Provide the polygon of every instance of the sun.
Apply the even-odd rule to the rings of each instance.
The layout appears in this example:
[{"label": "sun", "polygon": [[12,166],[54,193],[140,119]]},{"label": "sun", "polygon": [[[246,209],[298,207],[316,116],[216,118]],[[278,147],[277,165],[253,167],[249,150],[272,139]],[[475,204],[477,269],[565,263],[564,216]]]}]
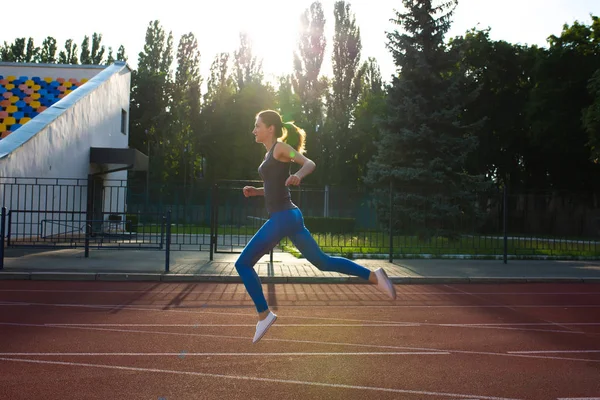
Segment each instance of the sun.
[{"label": "sun", "polygon": [[[252,46],[253,54],[261,61],[265,78],[289,74],[293,72],[293,53],[296,48],[300,23],[300,17],[304,7],[298,5],[292,6],[287,1],[273,0],[263,0],[261,1],[247,2],[236,4],[237,16],[227,23],[227,28],[236,31],[239,38],[239,34],[243,32],[248,36]],[[235,50],[240,45],[237,39]]]}]

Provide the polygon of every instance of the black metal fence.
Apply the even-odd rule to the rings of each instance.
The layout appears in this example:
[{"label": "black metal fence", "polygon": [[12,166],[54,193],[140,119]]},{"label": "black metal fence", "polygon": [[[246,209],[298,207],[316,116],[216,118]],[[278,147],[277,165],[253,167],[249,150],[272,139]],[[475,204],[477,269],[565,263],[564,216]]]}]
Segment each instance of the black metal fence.
[{"label": "black metal fence", "polygon": [[[302,210],[306,225],[324,252],[354,258],[399,258],[460,256],[502,258],[526,256],[600,258],[600,201],[596,194],[511,194],[501,191],[476,193],[468,203],[435,201],[435,194],[420,203],[409,195],[416,188],[383,188],[373,191],[304,185],[291,188],[292,199]],[[150,186],[123,180],[90,179],[0,178],[0,205],[6,208],[2,224],[2,252],[7,247],[84,248],[87,257],[91,249],[132,249],[163,250],[167,252],[183,250],[209,251],[211,260],[215,253],[239,253],[268,217],[262,197],[244,198],[242,188],[246,185],[261,186],[261,181],[221,181],[212,185],[202,182],[177,188],[158,185]],[[278,246],[296,255],[297,251],[285,237]]]}]

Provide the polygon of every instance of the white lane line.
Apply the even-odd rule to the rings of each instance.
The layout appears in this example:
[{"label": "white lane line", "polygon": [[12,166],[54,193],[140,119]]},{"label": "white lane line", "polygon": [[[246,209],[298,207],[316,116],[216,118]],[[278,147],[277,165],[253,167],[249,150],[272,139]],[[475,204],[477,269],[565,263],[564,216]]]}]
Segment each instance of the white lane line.
[{"label": "white lane line", "polygon": [[[372,308],[383,309],[406,308],[468,308],[484,309],[505,308],[569,308],[600,308],[600,304],[591,304],[583,305],[579,304],[573,305],[566,304],[550,305],[541,305],[537,304],[525,305],[454,305],[387,305],[383,304],[379,305],[363,305],[359,304],[353,305],[343,305],[319,304],[318,307],[335,308],[350,308],[355,309]],[[5,302],[0,301],[0,306],[46,306],[99,307],[111,308],[120,307],[132,307],[120,304],[100,304],[96,305],[71,303],[58,304],[48,303],[18,302]],[[236,304],[232,306],[215,304],[211,306],[209,303],[203,302],[206,306],[214,308],[238,308],[249,309],[253,308],[248,299],[248,304]],[[278,308],[314,308],[316,304],[296,305],[292,304],[290,305],[279,304]],[[154,306],[161,310],[165,310],[165,307],[171,307],[171,303],[166,303],[162,305]],[[314,302],[331,302],[334,300],[314,300]],[[134,307],[151,307],[149,306],[138,305]],[[347,301],[345,300],[336,300],[339,301]]]},{"label": "white lane line", "polygon": [[[149,295],[178,295],[176,287],[162,291],[132,290],[71,290],[49,289],[0,289],[0,292],[37,293],[83,293],[87,294],[94,293],[145,293]],[[458,296],[478,294],[483,295],[600,295],[600,292],[465,292],[401,292],[397,291],[398,296],[426,295],[445,296],[443,295]],[[300,294],[303,295],[339,295],[352,296],[361,295],[365,293],[342,292],[317,292],[301,292],[295,291],[288,293],[283,293],[276,291],[266,291],[265,289],[264,294],[274,294],[283,296]],[[194,291],[186,292],[186,295],[191,295],[206,294],[210,295],[231,294],[245,294],[236,290],[226,290],[221,292],[207,291]],[[382,294],[378,291],[374,291],[367,294]]]},{"label": "white lane line", "polygon": [[521,328],[513,327],[491,326],[475,326],[477,325],[469,326],[463,326],[455,324],[437,324],[433,326],[446,327],[468,328],[477,329],[494,329],[501,330],[524,331],[544,332],[551,333],[558,333],[579,334],[596,335],[595,333],[591,333],[573,330],[569,329],[565,330],[547,329]]},{"label": "white lane line", "polygon": [[[418,323],[386,323],[384,324],[277,324],[276,327],[390,327],[394,328],[407,327],[422,327],[424,326],[470,328],[475,329],[493,329],[504,330],[527,331],[558,333],[581,334],[587,334],[585,332],[570,330],[562,330],[540,329],[494,326],[480,326],[476,325],[462,326],[459,324],[440,324]],[[46,323],[46,325],[59,326],[84,326],[127,327],[221,327],[255,327],[257,324],[205,324],[201,323],[193,324],[121,324],[117,323],[111,324],[57,323]]]},{"label": "white lane line", "polygon": [[182,371],[162,369],[131,367],[99,364],[79,363],[55,361],[37,360],[6,358],[2,357],[0,360],[5,361],[55,365],[103,368],[143,372],[149,372],[169,374],[199,376],[203,377],[265,382],[281,384],[290,384],[310,386],[315,386],[331,388],[362,390],[394,393],[415,394],[433,396],[438,396],[456,398],[471,399],[475,398],[489,400],[515,400],[505,398],[485,396],[470,395],[450,393],[410,390],[386,388],[382,387],[364,386],[340,384],[320,382],[292,380],[235,375],[228,375],[189,371]]},{"label": "white lane line", "polygon": [[[371,356],[375,356],[422,355],[450,355],[450,352],[419,352],[416,351],[412,352],[286,352],[264,353],[250,353],[246,352],[236,353],[228,352],[222,353],[202,353],[185,352],[185,356],[256,356],[260,357],[267,356]],[[127,352],[103,353],[99,352],[67,353],[56,352],[50,353],[45,352],[37,353],[30,352],[26,353],[21,352],[13,353],[0,353],[0,356],[92,356],[177,356],[182,353],[172,353],[168,352],[162,353],[143,353]]]},{"label": "white lane line", "polygon": [[[206,324],[202,323],[190,324],[123,324],[121,323],[107,324],[61,323],[46,323],[46,325],[57,326],[85,326],[126,327],[256,327],[256,324]],[[276,327],[390,327],[421,326],[418,324],[396,324],[390,323],[388,324],[277,324]]]},{"label": "white lane line", "polygon": [[[107,309],[111,310],[118,307],[120,311],[142,311],[167,312],[193,314],[197,314],[218,315],[222,316],[226,315],[238,317],[242,316],[247,317],[251,317],[254,321],[256,318],[256,313],[226,312],[207,311],[199,309],[193,310],[170,308],[165,308],[165,306],[140,306],[105,304],[96,305],[92,304],[47,303],[18,303],[2,304],[0,301],[0,306],[4,305],[15,306],[38,306],[61,307],[90,308]],[[374,323],[406,325],[415,323],[411,323],[390,321],[372,320],[354,319],[330,317],[302,316],[294,316],[295,319],[319,320],[353,322]],[[253,308],[253,306],[244,306],[241,308]]]},{"label": "white lane line", "polygon": [[[242,313],[217,312],[194,310],[183,310],[153,306],[149,306],[111,305],[100,304],[96,305],[92,304],[46,303],[19,303],[1,304],[0,302],[0,306],[4,305],[13,306],[25,306],[34,305],[38,306],[61,307],[90,308],[107,309],[111,310],[117,307],[121,310],[134,311],[144,311],[167,312],[183,313],[200,314],[229,315],[237,317],[244,316],[256,318],[256,314]],[[478,328],[486,328],[478,324],[471,325],[459,324],[435,324],[388,321],[370,320],[350,319],[326,317],[288,316],[287,318],[315,320],[340,321],[350,322],[377,323],[402,326],[418,326],[418,324],[425,326],[469,327]],[[594,333],[589,333],[571,330],[560,331],[542,330],[543,332],[568,333],[594,335]],[[540,331],[541,330],[511,328],[494,328],[498,329],[530,331]],[[549,325],[554,326],[557,324],[549,323]]]},{"label": "white lane line", "polygon": [[[542,326],[554,326],[556,323],[546,322],[536,323],[481,323],[459,324],[436,324],[442,326],[459,326],[463,327],[480,326]],[[581,323],[573,322],[565,322],[560,325],[571,326],[600,326],[600,323],[593,322],[589,323],[585,322]]]},{"label": "white lane line", "polygon": [[[290,339],[270,338],[263,338],[262,341],[267,341],[287,343],[313,344],[332,346],[342,346],[362,348],[392,349],[395,350],[416,350],[432,352],[448,352],[452,354],[482,355],[525,358],[554,360],[577,361],[593,362],[600,363],[600,360],[575,358],[520,354],[513,354],[493,352],[471,351],[447,349],[443,349],[403,346],[377,345],[355,343],[335,342]],[[131,329],[116,329],[87,327],[67,326],[54,326],[38,324],[8,323],[0,322],[0,325],[16,326],[39,327],[65,329],[72,329],[120,333],[160,335],[213,338],[221,341],[227,339],[249,341],[249,336],[237,336],[210,334],[188,333],[137,330]]]},{"label": "white lane line", "polygon": [[[566,326],[541,318],[535,318],[541,321],[547,323],[551,323],[555,326],[562,329],[562,331],[554,330],[548,330],[548,332],[554,332],[569,333],[563,331],[571,331],[574,333],[585,334],[585,332],[576,331]],[[502,305],[502,304],[497,302],[491,301],[479,295],[475,294],[471,294],[471,296],[480,300],[488,303],[492,303],[492,305]],[[458,292],[463,292],[461,293],[469,294],[468,293],[451,285],[444,285],[447,287]],[[518,307],[509,305],[503,305],[503,306],[512,311],[516,313]],[[509,329],[517,329],[515,328],[506,328]]]},{"label": "white lane line", "polygon": [[541,351],[510,351],[507,353],[514,354],[550,354],[571,353],[600,353],[600,350],[545,350]]},{"label": "white lane line", "polygon": [[[288,316],[286,317],[292,319],[319,320],[352,322],[371,323],[378,323],[391,326],[394,325],[407,327],[424,326],[456,327],[460,328],[493,329],[527,331],[537,331],[553,333],[568,333],[575,334],[598,335],[595,333],[584,332],[572,330],[567,328],[567,324],[562,324],[567,330],[530,329],[526,328],[496,327],[489,327],[479,324],[435,324],[408,322],[385,321],[373,320],[350,319],[326,317]],[[20,306],[33,305],[63,307],[87,308],[110,309],[119,308],[120,310],[137,311],[150,311],[201,314],[228,315],[237,317],[244,316],[256,318],[256,314],[202,311],[198,310],[183,310],[153,306],[107,305],[55,303],[19,303],[1,304],[0,305],[13,305]],[[556,323],[552,323],[546,322],[551,326],[556,326]]]}]

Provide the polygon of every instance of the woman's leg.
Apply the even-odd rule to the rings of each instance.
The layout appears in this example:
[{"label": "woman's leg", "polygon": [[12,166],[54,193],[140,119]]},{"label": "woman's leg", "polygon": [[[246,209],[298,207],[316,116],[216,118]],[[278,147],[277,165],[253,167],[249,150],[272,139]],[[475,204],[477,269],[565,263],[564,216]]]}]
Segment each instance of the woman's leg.
[{"label": "woman's leg", "polygon": [[346,258],[330,256],[322,252],[318,245],[309,232],[304,226],[300,230],[289,237],[296,247],[306,258],[310,262],[322,271],[331,271],[359,277],[375,283],[376,279],[370,270]]},{"label": "woman's leg", "polygon": [[260,258],[275,246],[280,241],[282,237],[277,223],[270,218],[259,230],[248,243],[242,252],[235,264],[236,269],[242,280],[248,293],[252,299],[259,314],[264,317],[268,311],[268,306],[262,289],[261,282],[256,272],[253,268]]},{"label": "woman's leg", "polygon": [[372,271],[346,258],[329,256],[323,253],[316,242],[312,237],[309,231],[302,225],[302,228],[293,235],[290,238],[299,251],[314,265],[319,269],[323,271],[332,271],[359,277],[369,281],[371,283],[377,285],[379,289],[385,293],[392,299],[396,299],[396,292],[394,287],[383,268]]}]

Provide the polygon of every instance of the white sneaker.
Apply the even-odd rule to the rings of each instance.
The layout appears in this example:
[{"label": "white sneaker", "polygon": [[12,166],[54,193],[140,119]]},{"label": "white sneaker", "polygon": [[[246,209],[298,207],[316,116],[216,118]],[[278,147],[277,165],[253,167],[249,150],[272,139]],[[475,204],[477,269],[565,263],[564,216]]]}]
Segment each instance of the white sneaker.
[{"label": "white sneaker", "polygon": [[392,299],[396,299],[396,292],[393,284],[388,277],[384,269],[380,268],[375,271],[375,273],[378,282],[377,285],[380,290],[384,292]]},{"label": "white sneaker", "polygon": [[258,322],[256,326],[256,332],[253,341],[253,343],[257,343],[264,335],[272,324],[276,321],[277,317],[278,316],[271,312],[270,311],[266,318],[261,321]]}]

